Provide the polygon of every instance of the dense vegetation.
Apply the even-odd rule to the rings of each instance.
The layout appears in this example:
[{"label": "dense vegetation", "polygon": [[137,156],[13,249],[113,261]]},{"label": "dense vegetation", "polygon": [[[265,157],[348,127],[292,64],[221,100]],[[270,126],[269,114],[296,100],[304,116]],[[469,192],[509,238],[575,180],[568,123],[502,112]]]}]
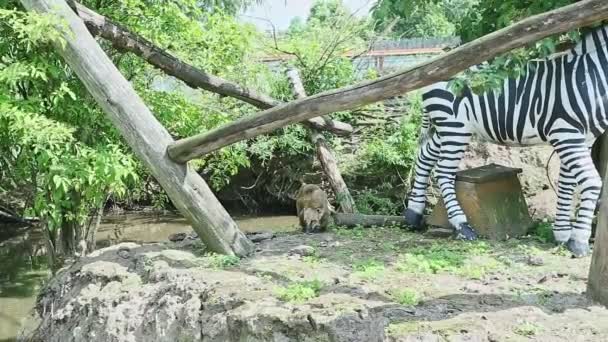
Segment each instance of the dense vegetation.
[{"label": "dense vegetation", "polygon": [[[77,250],[76,241],[87,240],[91,249],[97,215],[111,204],[126,208],[141,206],[172,207],[164,192],[136,159],[75,75],[50,45],[61,41],[55,18],[25,12],[17,0],[0,0],[0,205],[12,208],[20,215],[38,217],[44,226],[51,249],[59,255]],[[465,42],[505,26],[523,17],[567,4],[573,0],[534,1],[460,0],[380,0],[368,18],[353,16],[340,0],[317,0],[306,20],[295,19],[286,31],[266,35],[238,20],[237,13],[252,3],[246,0],[176,0],[170,1],[140,0],[120,1],[84,0],[83,4],[136,32],[192,65],[284,101],[294,99],[284,72],[290,65],[299,69],[309,95],[377,76],[373,70],[358,70],[357,65],[345,52],[364,52],[372,42],[385,37],[430,37],[460,35]],[[322,182],[307,131],[303,126],[293,125],[271,134],[235,144],[193,163],[228,208],[252,212],[283,206],[292,209],[291,197],[301,181]],[[338,155],[340,166],[361,211],[395,214],[400,211],[416,148],[420,101],[414,94],[408,98],[409,110],[398,120],[384,118],[381,104],[369,108],[373,120],[351,112],[333,113],[333,117],[361,128],[354,139],[327,136]],[[106,42],[100,41],[106,52],[160,120],[176,138],[186,137],[256,112],[256,108],[236,100],[189,89],[180,82],[167,77],[134,55],[115,50]],[[490,86],[507,75],[521,73],[526,60],[553,52],[559,37],[496,59],[482,72],[460,78],[460,87],[467,81],[476,89]],[[273,69],[256,61],[261,55],[285,54],[291,57]]]}]

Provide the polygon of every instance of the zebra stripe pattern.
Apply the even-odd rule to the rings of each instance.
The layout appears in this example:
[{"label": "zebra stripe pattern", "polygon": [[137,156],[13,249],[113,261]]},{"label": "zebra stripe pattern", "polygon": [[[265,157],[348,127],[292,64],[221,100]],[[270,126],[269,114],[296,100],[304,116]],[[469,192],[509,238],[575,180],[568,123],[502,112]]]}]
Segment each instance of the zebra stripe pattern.
[{"label": "zebra stripe pattern", "polygon": [[[415,177],[405,214],[407,222],[415,228],[421,228],[426,192],[430,175],[433,169],[447,210],[449,220],[458,238],[472,240],[478,238],[475,230],[469,223],[457,200],[454,185],[456,172],[473,135],[490,142],[511,146],[527,146],[550,143],[560,159],[557,212],[553,229],[555,238],[560,244],[566,244],[575,256],[583,256],[589,253],[589,241],[593,216],[601,188],[601,179],[592,162],[590,148],[594,141],[608,127],[608,48],[608,25],[587,34],[572,50],[545,59],[530,62],[524,75],[518,78],[505,80],[500,89],[477,95],[467,89],[458,97],[449,89],[447,82],[441,82],[423,89],[423,106],[425,111],[421,131],[421,143],[415,167]],[[581,193],[581,203],[575,220],[571,224],[570,219],[573,209],[573,196],[577,187]]]}]

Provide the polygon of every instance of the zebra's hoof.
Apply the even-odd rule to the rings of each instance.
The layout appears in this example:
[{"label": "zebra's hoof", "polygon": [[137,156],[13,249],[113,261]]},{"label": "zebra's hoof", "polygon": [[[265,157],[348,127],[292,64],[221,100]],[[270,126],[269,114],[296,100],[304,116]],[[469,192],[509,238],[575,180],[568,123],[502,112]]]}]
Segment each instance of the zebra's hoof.
[{"label": "zebra's hoof", "polygon": [[567,244],[567,246],[568,250],[572,253],[575,258],[581,258],[586,256],[590,254],[590,248],[589,243],[584,243],[578,242],[574,240],[569,240]]},{"label": "zebra's hoof", "polygon": [[423,216],[423,215],[416,212],[410,209],[406,209],[404,213],[404,216],[406,224],[414,230],[417,231],[422,231],[424,227]]},{"label": "zebra's hoof", "polygon": [[458,228],[454,231],[455,235],[455,239],[462,240],[472,241],[477,239],[478,237],[476,232],[473,228],[472,226],[465,222],[460,224]]}]

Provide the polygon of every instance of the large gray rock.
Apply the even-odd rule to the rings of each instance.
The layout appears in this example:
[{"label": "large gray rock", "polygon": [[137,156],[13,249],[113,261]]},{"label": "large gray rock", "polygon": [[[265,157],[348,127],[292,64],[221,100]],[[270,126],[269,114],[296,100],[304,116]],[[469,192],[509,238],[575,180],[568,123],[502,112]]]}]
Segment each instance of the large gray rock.
[{"label": "large gray rock", "polygon": [[133,244],[122,244],[98,251],[59,273],[46,287],[39,297],[37,310],[41,317],[40,325],[30,338],[34,341],[134,342],[139,341],[248,341],[383,341],[388,320],[383,316],[381,308],[390,304],[357,297],[344,293],[326,293],[303,304],[292,304],[279,300],[276,295],[276,283],[271,279],[249,274],[239,269],[223,270],[206,265],[205,259],[186,251],[167,249],[161,245],[140,246]]}]

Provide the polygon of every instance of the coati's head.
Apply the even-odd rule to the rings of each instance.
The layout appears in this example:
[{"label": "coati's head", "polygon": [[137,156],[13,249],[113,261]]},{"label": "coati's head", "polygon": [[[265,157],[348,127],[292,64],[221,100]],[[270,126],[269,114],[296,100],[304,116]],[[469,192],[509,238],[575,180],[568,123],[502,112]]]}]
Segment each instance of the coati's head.
[{"label": "coati's head", "polygon": [[302,208],[302,214],[303,220],[305,224],[305,227],[303,227],[305,233],[313,233],[322,231],[321,220],[324,214],[324,208]]}]

